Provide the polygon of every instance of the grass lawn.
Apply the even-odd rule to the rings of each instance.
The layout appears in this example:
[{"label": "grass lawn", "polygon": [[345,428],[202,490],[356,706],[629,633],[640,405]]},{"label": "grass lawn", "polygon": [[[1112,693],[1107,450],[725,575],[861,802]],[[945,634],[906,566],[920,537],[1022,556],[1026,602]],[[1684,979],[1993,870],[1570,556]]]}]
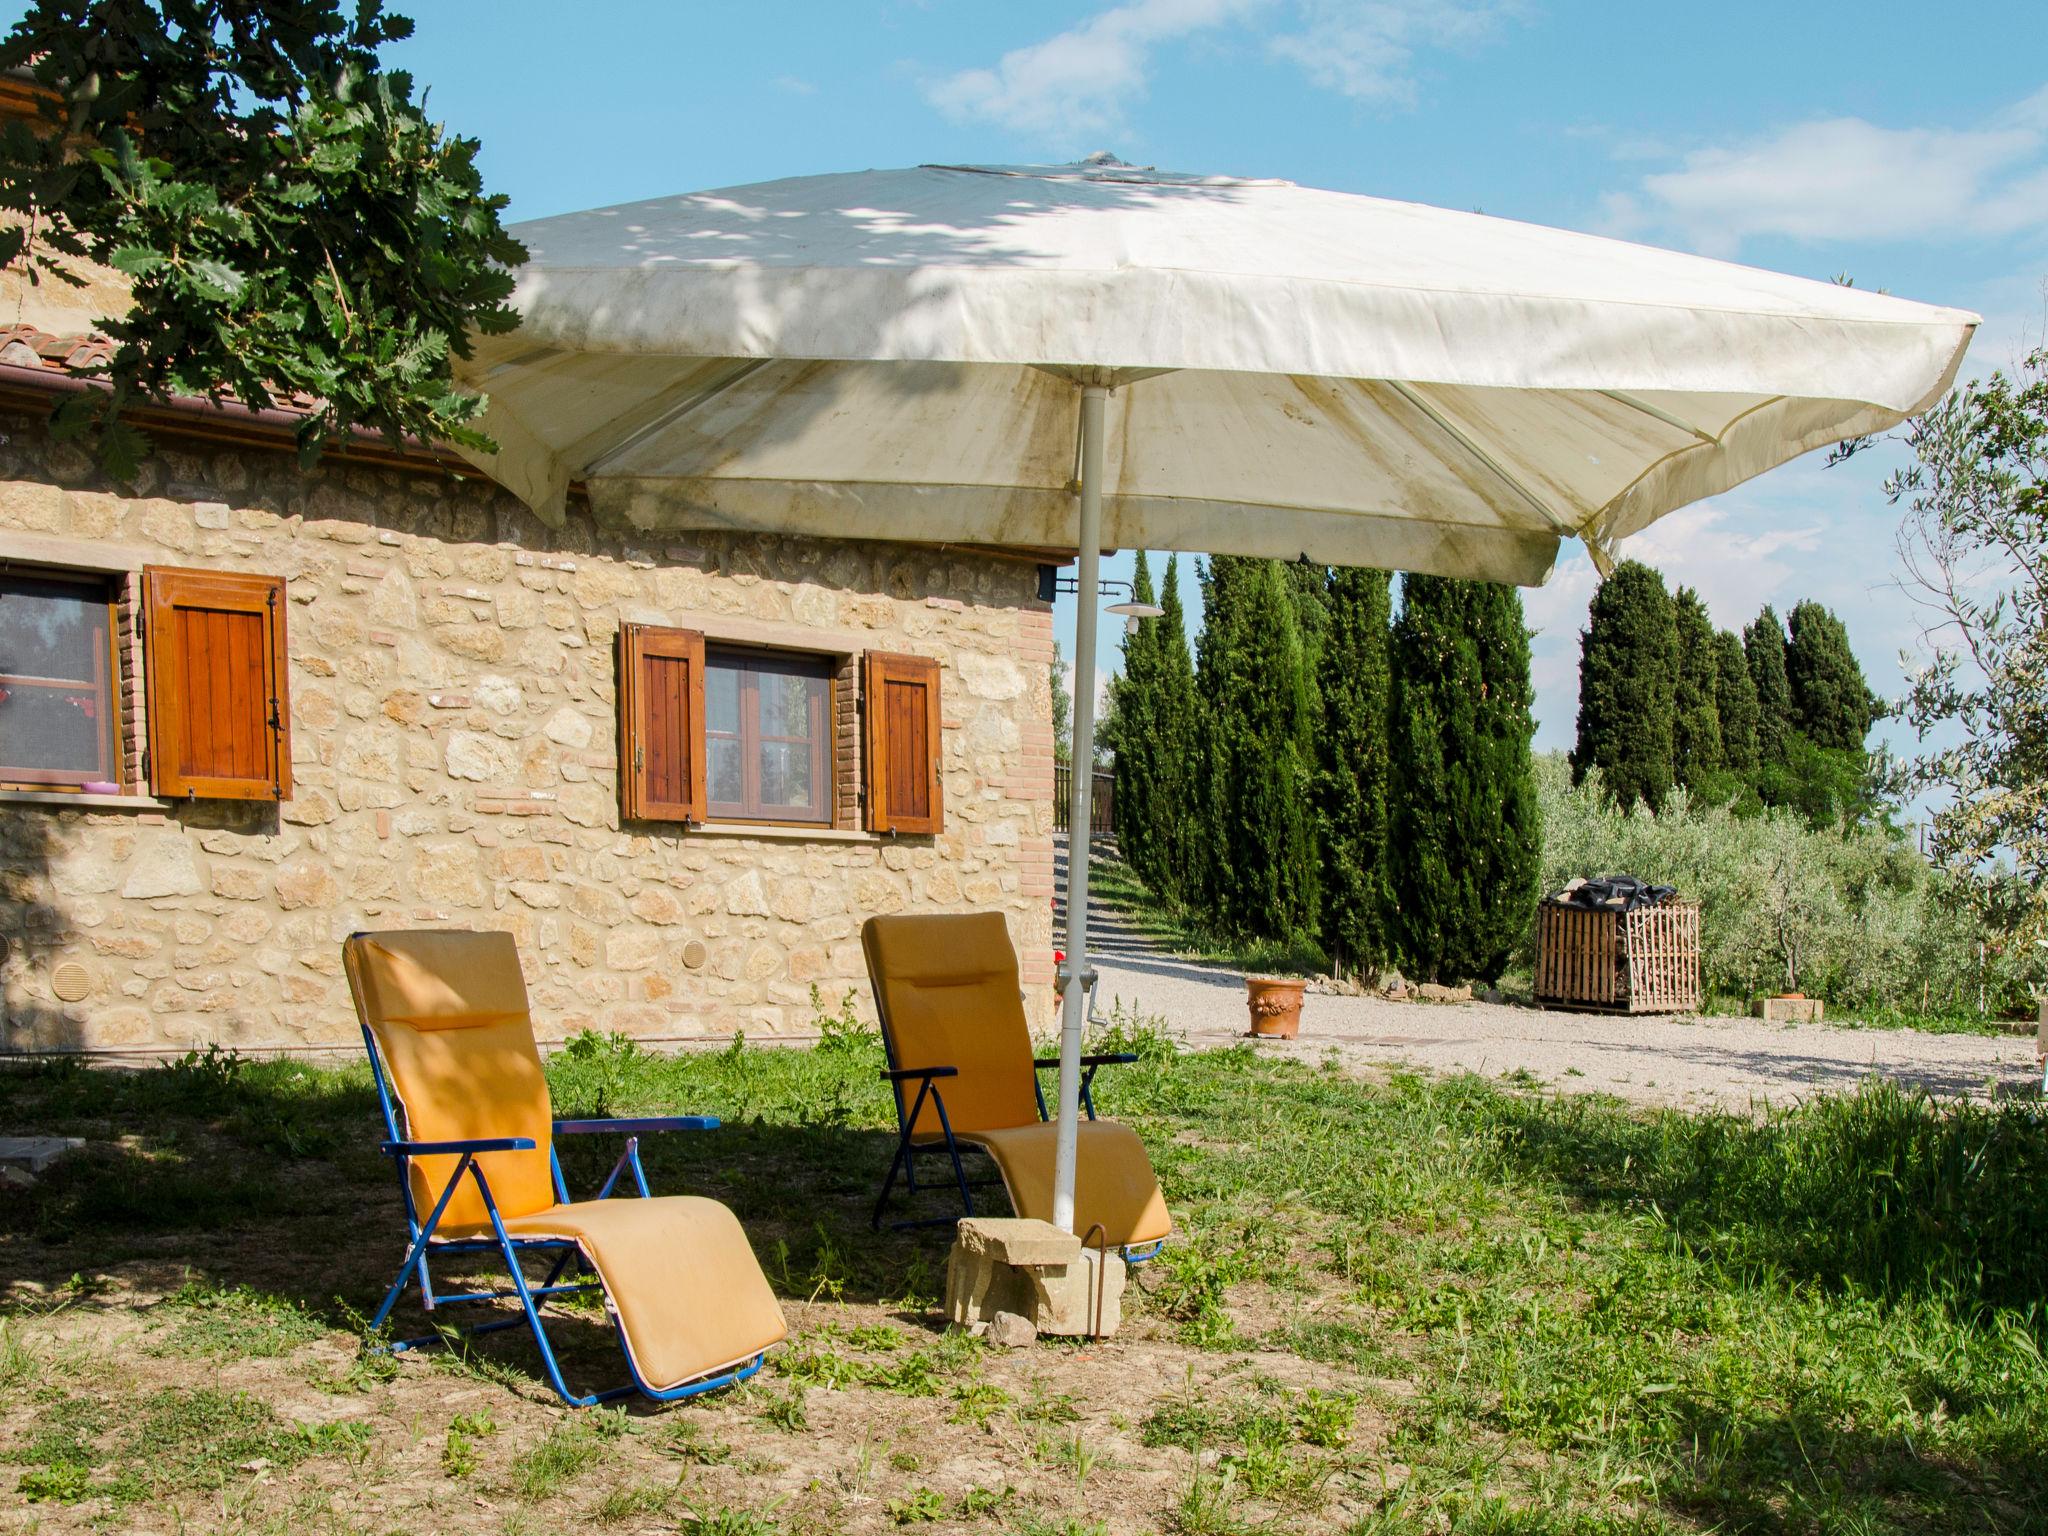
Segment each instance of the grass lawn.
[{"label": "grass lawn", "polygon": [[[533,1532],[548,1531],[1174,1533],[1365,1531],[2014,1531],[2047,1529],[2048,1123],[2034,1104],[1945,1109],[1883,1089],[1753,1122],[1531,1096],[1470,1079],[1365,1081],[1230,1050],[1181,1056],[1139,1033],[1144,1060],[1102,1083],[1105,1110],[1135,1123],[1151,1147],[1185,1237],[1138,1274],[1122,1336],[1004,1353],[935,1326],[944,1237],[869,1234],[866,1209],[891,1144],[873,1040],[659,1058],[593,1039],[550,1063],[559,1114],[691,1109],[722,1113],[726,1128],[646,1144],[656,1189],[714,1194],[738,1210],[790,1315],[794,1338],[749,1387],[665,1409],[566,1411],[539,1385],[530,1344],[509,1330],[462,1354],[362,1355],[352,1319],[373,1306],[400,1251],[400,1218],[365,1072],[206,1059],[134,1076],[48,1068],[0,1073],[0,1125],[86,1136],[94,1145],[0,1207],[0,1531]],[[573,1382],[621,1379],[609,1332],[588,1308],[558,1329]],[[577,1139],[571,1186],[591,1188],[609,1157]]]}]

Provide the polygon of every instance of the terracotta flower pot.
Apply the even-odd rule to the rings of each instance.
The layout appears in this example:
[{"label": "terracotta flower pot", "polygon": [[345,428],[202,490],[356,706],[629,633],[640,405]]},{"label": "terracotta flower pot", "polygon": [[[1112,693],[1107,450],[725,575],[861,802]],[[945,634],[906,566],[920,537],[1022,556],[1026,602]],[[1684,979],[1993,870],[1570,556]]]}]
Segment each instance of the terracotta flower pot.
[{"label": "terracotta flower pot", "polygon": [[1245,980],[1247,985],[1251,1035],[1277,1038],[1294,1039],[1298,1033],[1305,981],[1299,979],[1247,976]]}]

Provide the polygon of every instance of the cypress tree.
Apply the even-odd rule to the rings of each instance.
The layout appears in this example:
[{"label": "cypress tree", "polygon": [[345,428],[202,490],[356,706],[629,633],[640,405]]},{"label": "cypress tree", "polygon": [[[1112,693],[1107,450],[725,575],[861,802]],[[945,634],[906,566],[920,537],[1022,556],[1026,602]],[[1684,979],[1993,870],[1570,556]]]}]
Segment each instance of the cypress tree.
[{"label": "cypress tree", "polygon": [[1318,827],[1321,849],[1323,946],[1339,968],[1370,976],[1388,960],[1392,895],[1388,883],[1388,755],[1390,575],[1383,571],[1339,567],[1331,574],[1327,589],[1327,623],[1318,660],[1321,726],[1318,736]]},{"label": "cypress tree", "polygon": [[1317,868],[1312,799],[1313,712],[1294,595],[1278,561],[1219,556],[1211,559],[1201,650],[1200,688],[1207,725],[1209,915],[1226,932],[1287,941],[1313,933],[1317,914]]},{"label": "cypress tree", "polygon": [[1729,630],[1715,634],[1716,680],[1716,708],[1721,734],[1724,767],[1744,783],[1753,784],[1759,767],[1757,696],[1739,637]]},{"label": "cypress tree", "polygon": [[1639,800],[1655,810],[1669,792],[1674,778],[1674,714],[1679,651],[1673,603],[1658,572],[1639,561],[1625,561],[1603,582],[1594,598],[1582,642],[1577,743],[1570,757],[1575,784],[1597,765],[1616,804],[1627,810]]},{"label": "cypress tree", "polygon": [[1790,639],[1784,655],[1793,722],[1814,746],[1830,751],[1861,752],[1879,707],[1850,646],[1845,627],[1833,613],[1818,602],[1801,601],[1789,615]]},{"label": "cypress tree", "polygon": [[1172,902],[1184,904],[1198,893],[1189,874],[1198,856],[1200,774],[1199,707],[1178,582],[1176,557],[1169,556],[1159,599],[1163,616],[1142,627],[1152,630],[1151,648],[1156,668],[1153,717],[1155,773],[1150,837],[1152,868],[1146,877],[1153,890]]},{"label": "cypress tree", "polygon": [[1718,664],[1714,631],[1708,612],[1696,589],[1680,588],[1674,598],[1674,620],[1678,642],[1678,665],[1675,683],[1673,723],[1673,765],[1675,781],[1694,791],[1701,788],[1724,767],[1724,748],[1717,704]]},{"label": "cypress tree", "polygon": [[1760,765],[1783,765],[1789,754],[1794,725],[1783,628],[1773,608],[1766,605],[1743,633],[1745,657],[1755,691],[1758,710],[1757,736]]},{"label": "cypress tree", "polygon": [[1528,925],[1540,875],[1541,829],[1531,750],[1534,731],[1528,640],[1518,593],[1508,586],[1410,575],[1403,578],[1402,609],[1391,636],[1390,795],[1396,932],[1404,964],[1422,977],[1496,979]]},{"label": "cypress tree", "polygon": [[[1151,886],[1157,844],[1155,835],[1159,814],[1156,714],[1158,706],[1158,640],[1151,625],[1142,624],[1122,637],[1122,671],[1111,680],[1106,739],[1114,754],[1112,804],[1119,851],[1131,869]],[[1145,551],[1137,553],[1132,598],[1145,604],[1156,601]]]}]

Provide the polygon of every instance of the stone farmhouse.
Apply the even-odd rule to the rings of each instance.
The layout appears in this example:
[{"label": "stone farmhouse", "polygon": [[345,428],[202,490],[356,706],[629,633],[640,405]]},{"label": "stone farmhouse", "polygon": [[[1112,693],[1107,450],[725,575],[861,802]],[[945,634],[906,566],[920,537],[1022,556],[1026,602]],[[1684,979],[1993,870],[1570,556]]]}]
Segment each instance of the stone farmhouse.
[{"label": "stone farmhouse", "polygon": [[849,994],[871,1014],[857,933],[871,913],[1000,909],[1017,944],[1036,1019],[1051,1018],[1053,861],[1052,622],[1043,552],[705,533],[644,535],[600,524],[576,502],[558,529],[452,456],[365,440],[302,471],[292,448],[292,414],[189,401],[137,413],[156,450],[132,484],[113,484],[85,452],[46,430],[51,404],[102,346],[86,329],[108,293],[0,288],[0,573],[0,1053],[71,1052],[136,1061],[213,1045],[263,1053],[359,1049],[339,948],[352,930],[397,926],[477,926],[515,933],[544,1032],[614,1031],[651,1044],[808,1033]]}]

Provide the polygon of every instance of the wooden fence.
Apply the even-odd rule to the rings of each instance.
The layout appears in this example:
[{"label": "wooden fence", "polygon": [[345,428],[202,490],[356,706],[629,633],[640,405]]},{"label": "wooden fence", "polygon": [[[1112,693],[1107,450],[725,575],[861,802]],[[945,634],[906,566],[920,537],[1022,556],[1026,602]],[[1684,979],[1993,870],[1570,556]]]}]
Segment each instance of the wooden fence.
[{"label": "wooden fence", "polygon": [[[1091,802],[1091,840],[1111,839],[1115,836],[1113,773],[1097,769],[1093,775]],[[1070,808],[1073,786],[1071,765],[1055,764],[1055,827],[1062,831],[1069,830]]]}]

